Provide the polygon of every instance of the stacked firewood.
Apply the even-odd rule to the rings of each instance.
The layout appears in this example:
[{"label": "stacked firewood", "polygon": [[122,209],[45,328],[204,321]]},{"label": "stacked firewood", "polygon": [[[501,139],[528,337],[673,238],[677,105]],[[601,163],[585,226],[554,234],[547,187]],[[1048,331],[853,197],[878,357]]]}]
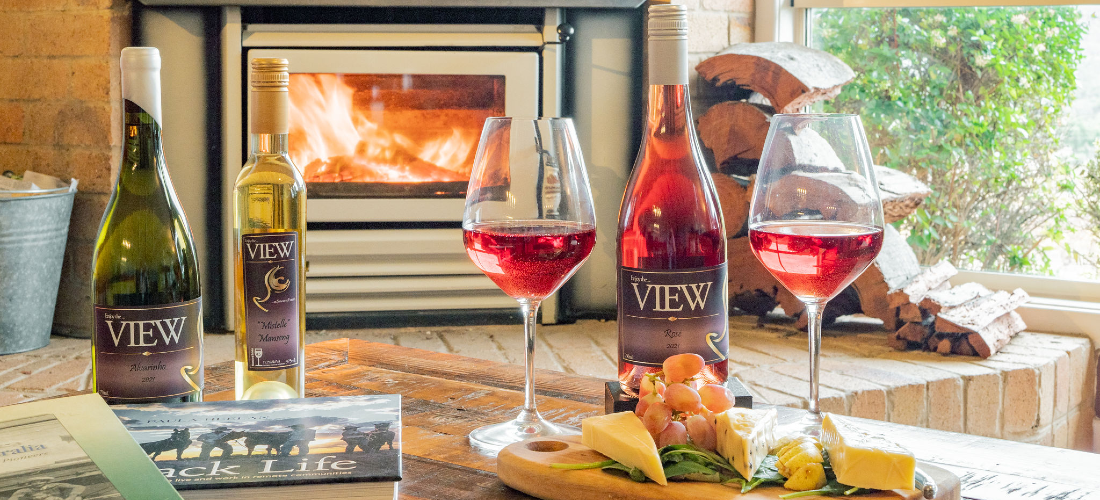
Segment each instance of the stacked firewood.
[{"label": "stacked firewood", "polygon": [[1006,344],[1016,334],[1024,330],[1027,326],[1015,309],[1027,301],[1030,296],[1021,289],[994,292],[977,283],[968,283],[952,287],[948,280],[958,272],[950,263],[942,262],[927,269],[899,293],[898,300],[902,303],[898,308],[897,329],[892,339],[893,346],[900,350],[924,350],[947,354],[975,355],[988,358]]},{"label": "stacked firewood", "polygon": [[[714,86],[711,93],[730,99],[713,105],[698,119],[698,132],[703,144],[712,151],[719,172],[713,176],[722,205],[728,237],[729,285],[731,306],[748,314],[764,316],[779,307],[805,328],[804,305],[775,280],[752,254],[747,237],[747,224],[754,180],[772,115],[794,112],[817,102],[835,97],[855,75],[847,65],[828,53],[789,43],[748,43],[735,45],[695,66],[702,79]],[[874,167],[887,223],[881,255],[852,285],[830,301],[823,314],[826,325],[843,315],[860,314],[881,320],[887,330],[896,332],[893,341],[898,347],[929,349],[947,353],[978,354],[988,357],[1008,341],[1003,332],[1023,330],[1023,324],[1012,310],[1027,298],[1023,291],[994,293],[987,290],[967,296],[980,285],[970,284],[948,289],[947,280],[957,272],[947,263],[923,270],[904,237],[888,224],[910,216],[932,191],[913,176],[889,168]],[[822,208],[844,206],[848,175],[834,163],[837,158],[824,154],[812,135],[773,138],[807,173],[785,179],[812,193]]]}]

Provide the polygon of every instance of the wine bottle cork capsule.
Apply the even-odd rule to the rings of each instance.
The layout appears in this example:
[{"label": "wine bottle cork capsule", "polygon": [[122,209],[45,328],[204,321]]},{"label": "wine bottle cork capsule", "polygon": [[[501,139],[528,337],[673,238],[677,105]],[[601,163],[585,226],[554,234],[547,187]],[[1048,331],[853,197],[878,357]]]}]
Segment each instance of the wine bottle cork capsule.
[{"label": "wine bottle cork capsule", "polygon": [[251,61],[252,70],[250,76],[251,103],[250,116],[250,129],[252,134],[288,134],[288,89],[289,83],[288,60],[281,58],[258,58]]}]

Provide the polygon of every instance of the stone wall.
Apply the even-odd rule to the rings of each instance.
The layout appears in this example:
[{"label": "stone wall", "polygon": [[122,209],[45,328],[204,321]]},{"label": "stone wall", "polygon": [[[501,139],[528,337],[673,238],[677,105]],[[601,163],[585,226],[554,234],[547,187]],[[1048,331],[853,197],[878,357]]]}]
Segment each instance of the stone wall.
[{"label": "stone wall", "polygon": [[117,165],[122,137],[121,128],[119,58],[121,48],[130,44],[131,4],[126,0],[0,0],[0,24],[5,32],[0,38],[0,171],[9,170],[19,173],[29,169],[66,179],[75,177],[80,182],[74,205],[55,320],[55,332],[87,335],[91,317],[89,287],[94,239],[111,188],[112,166]]}]

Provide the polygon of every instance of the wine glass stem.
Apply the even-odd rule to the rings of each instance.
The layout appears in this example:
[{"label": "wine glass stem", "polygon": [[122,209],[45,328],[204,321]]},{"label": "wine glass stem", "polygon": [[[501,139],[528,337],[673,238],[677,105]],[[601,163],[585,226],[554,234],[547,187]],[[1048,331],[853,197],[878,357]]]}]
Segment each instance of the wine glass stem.
[{"label": "wine glass stem", "polygon": [[534,354],[536,338],[535,333],[537,315],[541,300],[531,299],[519,299],[522,314],[524,318],[525,352],[524,358],[526,371],[524,407],[518,420],[525,420],[534,421],[540,419],[536,408],[534,374]]},{"label": "wine glass stem", "polygon": [[808,331],[810,362],[810,372],[809,376],[810,390],[809,410],[814,414],[820,414],[819,399],[819,364],[821,337],[822,321],[822,312],[826,302],[807,302],[805,304],[808,317]]}]

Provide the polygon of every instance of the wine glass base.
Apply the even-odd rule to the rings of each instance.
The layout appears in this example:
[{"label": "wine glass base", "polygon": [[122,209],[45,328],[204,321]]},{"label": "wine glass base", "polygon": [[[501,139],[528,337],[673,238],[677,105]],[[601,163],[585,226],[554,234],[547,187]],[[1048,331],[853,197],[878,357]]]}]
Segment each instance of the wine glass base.
[{"label": "wine glass base", "polygon": [[580,434],[580,429],[575,427],[551,423],[538,416],[535,420],[523,420],[517,419],[506,422],[484,426],[473,430],[469,435],[470,445],[480,453],[489,456],[496,456],[502,448],[511,444],[535,437],[545,437]]},{"label": "wine glass base", "polygon": [[820,439],[822,435],[822,417],[820,413],[808,412],[797,420],[781,424],[778,429],[779,436],[796,434],[813,436]]}]

